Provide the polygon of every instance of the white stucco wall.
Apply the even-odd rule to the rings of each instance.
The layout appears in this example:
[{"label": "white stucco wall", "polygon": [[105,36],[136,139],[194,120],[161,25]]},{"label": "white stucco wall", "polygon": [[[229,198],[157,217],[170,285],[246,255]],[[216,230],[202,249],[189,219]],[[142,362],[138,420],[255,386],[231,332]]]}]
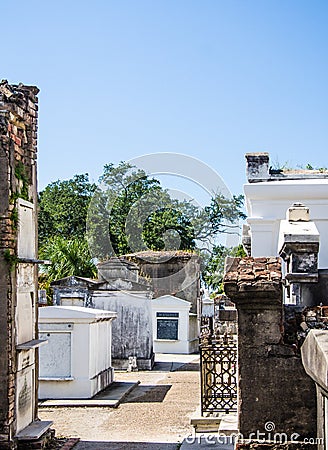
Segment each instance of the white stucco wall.
[{"label": "white stucco wall", "polygon": [[40,349],[39,392],[39,399],[53,398],[90,398],[113,381],[113,371],[111,365],[111,355],[112,337],[111,322],[116,317],[116,313],[87,308],[79,307],[49,306],[39,310],[39,329],[40,337],[47,339],[49,343]]},{"label": "white stucco wall", "polygon": [[[244,184],[244,189],[247,213],[248,217],[247,221],[250,226],[252,246],[251,254],[255,257],[268,256],[278,256],[278,242],[280,221],[286,218],[286,211],[294,202],[301,202],[310,209],[310,220],[314,221],[322,238],[328,235],[328,179],[304,179],[302,180],[290,180],[250,183]],[[328,268],[328,239],[320,239],[319,262],[319,268]]]}]

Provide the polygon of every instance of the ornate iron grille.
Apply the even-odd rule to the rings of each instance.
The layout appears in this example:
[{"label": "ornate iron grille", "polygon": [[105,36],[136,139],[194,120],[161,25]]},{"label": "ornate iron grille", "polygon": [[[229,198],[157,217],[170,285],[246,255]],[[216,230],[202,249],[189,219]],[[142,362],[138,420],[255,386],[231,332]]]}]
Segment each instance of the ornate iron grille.
[{"label": "ornate iron grille", "polygon": [[237,410],[237,335],[232,333],[232,330],[229,324],[220,322],[215,322],[212,317],[207,317],[202,320],[201,340],[200,344],[201,376],[201,401],[202,413],[231,412]]}]

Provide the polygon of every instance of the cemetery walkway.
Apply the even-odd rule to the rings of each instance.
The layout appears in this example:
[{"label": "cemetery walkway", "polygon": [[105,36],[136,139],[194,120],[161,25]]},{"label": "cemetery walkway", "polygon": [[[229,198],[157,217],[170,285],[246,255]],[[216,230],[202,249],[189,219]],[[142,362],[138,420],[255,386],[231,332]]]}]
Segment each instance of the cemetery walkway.
[{"label": "cemetery walkway", "polygon": [[117,408],[99,407],[43,407],[39,409],[39,415],[42,420],[53,420],[57,436],[78,437],[82,440],[73,448],[76,450],[176,450],[185,437],[192,433],[190,418],[200,405],[200,386],[199,355],[157,355],[154,371],[124,372],[116,372],[115,377],[116,381],[140,381],[139,385],[133,389]]}]

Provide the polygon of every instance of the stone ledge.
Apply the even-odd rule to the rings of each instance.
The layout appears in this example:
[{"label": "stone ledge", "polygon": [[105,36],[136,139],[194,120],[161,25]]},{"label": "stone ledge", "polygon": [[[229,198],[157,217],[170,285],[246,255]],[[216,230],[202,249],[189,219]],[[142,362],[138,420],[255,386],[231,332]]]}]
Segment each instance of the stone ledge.
[{"label": "stone ledge", "polygon": [[53,423],[52,421],[35,421],[29,425],[18,433],[15,437],[18,440],[22,440],[26,441],[33,440],[37,440],[44,434],[49,430]]},{"label": "stone ledge", "polygon": [[221,421],[221,417],[220,416],[218,417],[195,417],[191,419],[190,424],[195,428],[195,432],[198,433],[202,433],[207,432],[211,433],[215,432],[216,433],[218,432]]}]

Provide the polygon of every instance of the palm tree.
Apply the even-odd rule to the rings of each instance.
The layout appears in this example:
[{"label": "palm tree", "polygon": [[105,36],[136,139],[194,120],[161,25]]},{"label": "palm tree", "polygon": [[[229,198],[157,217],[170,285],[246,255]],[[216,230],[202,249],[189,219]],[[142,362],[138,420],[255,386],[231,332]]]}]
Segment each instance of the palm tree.
[{"label": "palm tree", "polygon": [[73,275],[92,278],[96,276],[97,270],[90,254],[87,242],[81,238],[71,238],[69,240],[59,236],[55,236],[48,241],[40,250],[39,254],[41,258],[52,261],[50,265],[41,267],[41,273],[45,275],[49,283],[58,279]]}]

